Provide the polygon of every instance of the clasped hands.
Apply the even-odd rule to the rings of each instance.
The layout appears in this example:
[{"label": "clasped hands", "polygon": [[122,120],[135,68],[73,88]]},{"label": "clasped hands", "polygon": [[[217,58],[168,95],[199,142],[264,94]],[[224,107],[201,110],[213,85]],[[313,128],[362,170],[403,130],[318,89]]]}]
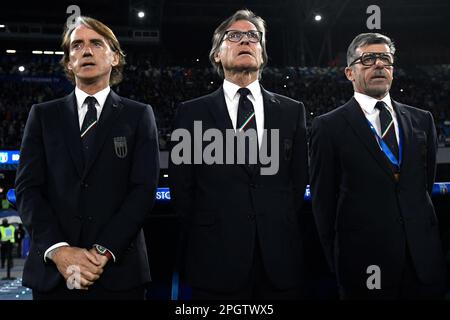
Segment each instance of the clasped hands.
[{"label": "clasped hands", "polygon": [[63,246],[56,249],[52,259],[61,275],[63,275],[69,288],[74,288],[84,290],[88,290],[89,287],[93,285],[95,281],[99,279],[104,270],[104,268],[108,261],[108,257],[98,254],[94,248],[89,250],[82,248],[67,246]]}]

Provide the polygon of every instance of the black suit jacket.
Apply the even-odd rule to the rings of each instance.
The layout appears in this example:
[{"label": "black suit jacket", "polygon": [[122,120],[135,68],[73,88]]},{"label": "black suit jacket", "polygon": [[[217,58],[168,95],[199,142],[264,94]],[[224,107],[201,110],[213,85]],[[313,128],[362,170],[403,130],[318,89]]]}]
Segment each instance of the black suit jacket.
[{"label": "black suit jacket", "polygon": [[[31,236],[30,252],[25,265],[23,277],[24,285],[42,292],[50,291],[63,279],[53,262],[44,262],[44,252],[51,246],[59,242],[67,242],[72,246],[90,249],[93,244],[101,244],[113,252],[117,262],[109,262],[99,280],[104,287],[115,290],[126,290],[150,281],[150,276],[145,241],[142,229],[144,220],[152,208],[159,172],[159,153],[156,124],[151,107],[119,96],[111,91],[107,98],[97,125],[94,151],[87,164],[83,165],[80,131],[74,92],[63,98],[33,106],[30,112],[22,141],[20,163],[17,171],[16,184],[17,203],[20,216]],[[126,150],[116,150],[114,139],[118,137],[126,141]]]},{"label": "black suit jacket", "polygon": [[333,111],[316,118],[313,124],[310,147],[311,157],[311,186],[313,210],[320,237],[330,266],[337,274],[339,283],[343,286],[355,286],[366,289],[366,281],[369,276],[366,272],[368,265],[379,265],[381,272],[381,287],[392,284],[400,280],[405,260],[405,247],[409,249],[418,276],[421,281],[428,284],[444,281],[444,262],[437,222],[432,202],[430,197],[435,175],[437,145],[436,134],[432,115],[428,112],[393,101],[393,106],[397,116],[403,143],[403,160],[401,166],[399,183],[395,181],[392,170],[385,155],[380,149],[362,110],[354,97],[349,102]]},{"label": "black suit jacket", "polygon": [[[303,104],[283,96],[272,93],[262,89],[265,129],[279,129],[279,171],[273,175],[250,174],[243,165],[236,164],[190,165],[176,165],[170,163],[170,177],[171,195],[177,211],[184,219],[187,235],[187,276],[191,285],[198,287],[226,292],[240,289],[248,278],[256,246],[260,242],[263,262],[270,280],[282,290],[300,284],[303,266],[303,252],[300,236],[298,215],[303,201],[308,171],[307,166],[307,147],[305,123],[305,110]],[[185,128],[192,134],[194,121],[202,121],[203,131],[214,127],[224,133],[226,129],[233,129],[227,108],[222,87],[211,94],[181,104],[177,113],[175,128]]]}]

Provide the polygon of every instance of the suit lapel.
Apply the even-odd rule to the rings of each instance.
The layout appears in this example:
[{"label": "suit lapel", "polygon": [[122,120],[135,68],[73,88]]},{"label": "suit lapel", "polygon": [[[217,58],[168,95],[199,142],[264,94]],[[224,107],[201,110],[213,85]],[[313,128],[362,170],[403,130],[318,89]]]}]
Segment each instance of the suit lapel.
[{"label": "suit lapel", "polygon": [[[280,102],[274,95],[274,94],[266,90],[261,86],[261,91],[263,99],[264,126],[265,127],[257,130],[266,130],[263,136],[262,146],[265,144],[267,147],[267,155],[272,154],[271,144],[268,140],[269,129],[280,129]],[[257,164],[251,168],[247,167],[249,166],[241,165],[241,166],[250,176],[257,175],[260,170],[261,164],[259,160],[260,153],[260,149],[258,149],[258,155]]]},{"label": "suit lapel", "polygon": [[[229,114],[224,95],[223,86],[222,86],[210,95],[210,99],[207,103],[209,109],[215,122],[218,129],[223,133],[224,137],[226,137],[226,129],[232,129],[234,130],[232,122]],[[247,173],[251,174],[250,170],[243,164],[239,164],[237,165]],[[234,159],[236,160],[237,158],[235,155]],[[237,148],[234,148],[235,153]]]},{"label": "suit lapel", "polygon": [[[208,106],[211,113],[217,125],[217,128],[221,130],[232,129],[233,127],[230,116],[229,117],[228,109],[226,105],[223,87],[221,87],[210,95],[210,101],[208,101]],[[264,129],[278,128],[280,127],[279,120],[280,109],[279,100],[270,92],[266,90],[261,86],[264,108]]]},{"label": "suit lapel", "polygon": [[281,127],[280,119],[281,109],[280,102],[274,95],[274,94],[266,90],[261,86],[262,94],[263,98],[264,118],[264,129],[266,129],[266,134],[263,135],[263,139],[262,143],[267,146],[267,155],[272,154],[271,145],[270,141],[266,139],[268,139],[269,130],[274,129],[280,129]]},{"label": "suit lapel", "polygon": [[372,131],[371,131],[364,113],[358,103],[353,97],[350,101],[346,103],[345,108],[345,117],[348,122],[367,149],[377,162],[384,171],[394,180],[393,172],[388,161],[381,150]]},{"label": "suit lapel", "polygon": [[[226,104],[223,88],[222,86],[210,95],[211,100],[207,103],[210,111],[216,124],[218,129],[225,133],[225,129],[233,129],[232,122]],[[261,86],[262,95],[263,97],[264,119],[264,129],[280,129],[280,102],[272,93],[266,90]],[[247,166],[241,164],[239,166],[251,175],[258,171],[257,169],[250,171]],[[271,154],[270,143],[267,143],[268,150],[268,154]],[[265,135],[262,139],[268,139]],[[259,168],[259,164],[255,167]]]},{"label": "suit lapel", "polygon": [[95,134],[94,148],[88,160],[83,173],[83,178],[86,176],[103,146],[110,130],[120,112],[123,107],[123,105],[120,98],[115,92],[111,90],[106,100],[98,122]]},{"label": "suit lapel", "polygon": [[274,94],[266,90],[261,86],[262,94],[263,98],[264,118],[264,129],[279,129],[281,126],[280,121],[280,117],[281,111],[280,102],[274,95]]},{"label": "suit lapel", "polygon": [[397,119],[399,126],[400,139],[402,148],[402,160],[401,167],[400,171],[405,170],[408,165],[408,161],[410,153],[409,153],[411,145],[412,133],[412,124],[408,110],[401,104],[393,100],[392,99],[392,104],[397,117]]},{"label": "suit lapel", "polygon": [[77,171],[80,177],[81,177],[83,170],[83,164],[82,147],[81,143],[79,122],[77,108],[76,98],[74,91],[63,100],[62,105],[60,109],[61,124],[63,129],[62,131],[68,148],[73,161]]},{"label": "suit lapel", "polygon": [[222,86],[210,95],[210,99],[207,103],[209,110],[211,113],[215,122],[216,122],[217,128],[225,133],[225,129],[233,129],[232,121],[229,115],[228,109],[226,105],[223,88]]}]

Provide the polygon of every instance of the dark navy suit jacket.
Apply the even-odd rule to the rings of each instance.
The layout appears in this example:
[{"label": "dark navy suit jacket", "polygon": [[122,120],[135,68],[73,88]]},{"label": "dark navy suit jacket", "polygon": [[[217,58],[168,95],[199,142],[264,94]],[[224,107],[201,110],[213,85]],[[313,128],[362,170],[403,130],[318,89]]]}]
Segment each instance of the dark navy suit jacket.
[{"label": "dark navy suit jacket", "polygon": [[116,262],[109,262],[99,280],[104,287],[114,290],[124,290],[131,289],[150,281],[149,265],[142,226],[154,203],[154,197],[159,175],[159,154],[157,130],[152,107],[119,96],[111,90],[107,98],[97,125],[94,149],[89,160],[84,165],[75,96],[74,92],[63,98],[33,106],[28,118],[21,146],[19,167],[17,171],[16,184],[17,203],[20,216],[31,236],[30,252],[24,267],[23,281],[24,285],[42,292],[50,291],[63,279],[52,261],[44,262],[44,252],[51,246],[59,242],[67,242],[72,246],[90,249],[93,244],[101,244],[113,252],[116,258]]}]

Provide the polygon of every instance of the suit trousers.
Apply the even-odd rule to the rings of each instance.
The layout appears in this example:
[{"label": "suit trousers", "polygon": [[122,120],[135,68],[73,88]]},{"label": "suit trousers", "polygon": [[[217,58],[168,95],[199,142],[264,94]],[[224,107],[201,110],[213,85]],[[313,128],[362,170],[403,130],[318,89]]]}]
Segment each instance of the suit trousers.
[{"label": "suit trousers", "polygon": [[423,284],[417,276],[411,256],[408,247],[405,245],[405,260],[402,273],[401,278],[397,285],[390,286],[379,289],[367,290],[344,287],[340,287],[340,295],[341,299],[385,300],[428,300],[432,299],[437,300],[445,299],[446,287],[446,281],[442,281],[442,283],[428,284]]},{"label": "suit trousers", "polygon": [[294,300],[303,298],[304,292],[301,285],[285,290],[280,290],[272,284],[265,270],[257,235],[255,231],[256,238],[254,243],[256,243],[253,261],[251,269],[249,273],[248,279],[243,288],[235,292],[227,293],[217,292],[196,287],[192,288],[192,300],[247,300],[251,299],[256,300]]}]

